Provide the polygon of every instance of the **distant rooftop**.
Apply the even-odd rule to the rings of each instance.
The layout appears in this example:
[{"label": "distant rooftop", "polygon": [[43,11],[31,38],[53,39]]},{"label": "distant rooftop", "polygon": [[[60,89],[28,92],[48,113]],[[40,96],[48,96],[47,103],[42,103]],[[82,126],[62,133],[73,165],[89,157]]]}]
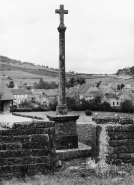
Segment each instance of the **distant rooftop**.
[{"label": "distant rooftop", "polygon": [[0,100],[15,100],[15,99],[11,91],[9,90],[11,89],[7,89],[9,88],[5,85],[3,80],[1,80],[0,83],[0,92],[1,96]]}]

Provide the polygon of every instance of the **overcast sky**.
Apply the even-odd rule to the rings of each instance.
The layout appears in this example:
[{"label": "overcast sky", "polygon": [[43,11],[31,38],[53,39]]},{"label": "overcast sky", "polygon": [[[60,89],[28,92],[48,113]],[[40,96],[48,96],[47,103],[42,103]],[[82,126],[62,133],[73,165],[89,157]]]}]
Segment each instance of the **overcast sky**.
[{"label": "overcast sky", "polygon": [[114,73],[121,68],[134,66],[134,0],[0,0],[0,54],[10,58],[42,65],[47,65],[50,67],[58,68],[59,64],[58,58],[59,50],[59,34],[57,28],[59,25],[59,15],[55,13],[55,9],[59,9],[59,4],[64,4],[64,8],[70,12],[64,16],[65,24],[67,28],[65,35],[66,39],[66,71],[72,70],[71,71],[91,73],[108,73],[106,74]]}]

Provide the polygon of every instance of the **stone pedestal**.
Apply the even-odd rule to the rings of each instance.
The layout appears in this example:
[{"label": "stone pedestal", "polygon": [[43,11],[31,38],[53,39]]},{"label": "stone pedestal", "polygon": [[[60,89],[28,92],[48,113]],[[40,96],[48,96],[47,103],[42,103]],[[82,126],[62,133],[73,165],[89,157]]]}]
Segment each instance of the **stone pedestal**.
[{"label": "stone pedestal", "polygon": [[54,121],[55,123],[55,138],[56,148],[57,150],[62,149],[67,149],[78,148],[78,137],[76,127],[76,121],[79,117],[79,115],[47,115],[47,116],[50,121]]}]

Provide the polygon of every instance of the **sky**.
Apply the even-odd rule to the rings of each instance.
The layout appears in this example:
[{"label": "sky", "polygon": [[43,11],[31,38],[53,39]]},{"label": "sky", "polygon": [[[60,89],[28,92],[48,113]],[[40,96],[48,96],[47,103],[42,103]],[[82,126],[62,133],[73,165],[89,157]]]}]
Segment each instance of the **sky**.
[{"label": "sky", "polygon": [[59,34],[57,28],[59,25],[59,15],[55,13],[55,9],[59,9],[60,4],[64,4],[64,9],[70,11],[64,15],[64,23],[67,28],[65,34],[66,71],[71,71],[94,74],[112,74],[117,72],[117,70],[126,67],[130,67],[134,66],[134,0],[0,0],[0,55],[3,55],[13,59],[21,60],[23,62],[30,62],[55,68],[59,68]]}]

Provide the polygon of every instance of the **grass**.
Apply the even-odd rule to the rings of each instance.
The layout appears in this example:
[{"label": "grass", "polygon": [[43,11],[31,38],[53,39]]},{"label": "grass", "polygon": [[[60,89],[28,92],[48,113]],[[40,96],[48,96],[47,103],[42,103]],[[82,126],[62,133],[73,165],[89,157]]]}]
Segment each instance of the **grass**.
[{"label": "grass", "polygon": [[134,183],[134,173],[132,168],[131,172],[122,175],[120,174],[116,174],[113,176],[106,176],[108,177],[102,176],[100,177],[92,168],[88,168],[87,165],[87,159],[73,159],[75,160],[68,161],[64,161],[61,168],[56,169],[55,171],[51,173],[46,175],[40,174],[34,175],[34,176],[17,179],[18,178],[13,178],[9,180],[2,180],[0,184],[3,185],[118,185],[133,185]]}]

